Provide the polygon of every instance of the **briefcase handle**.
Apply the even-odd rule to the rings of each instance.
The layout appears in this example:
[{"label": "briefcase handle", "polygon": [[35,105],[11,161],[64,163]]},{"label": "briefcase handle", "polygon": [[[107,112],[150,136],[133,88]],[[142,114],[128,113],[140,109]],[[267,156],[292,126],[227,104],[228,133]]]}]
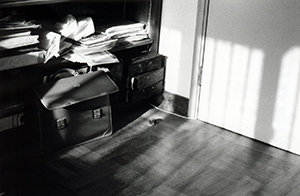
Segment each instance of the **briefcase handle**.
[{"label": "briefcase handle", "polygon": [[79,75],[79,73],[75,70],[70,68],[62,68],[60,69],[52,75],[50,77],[50,81],[57,80],[63,78],[75,76]]}]

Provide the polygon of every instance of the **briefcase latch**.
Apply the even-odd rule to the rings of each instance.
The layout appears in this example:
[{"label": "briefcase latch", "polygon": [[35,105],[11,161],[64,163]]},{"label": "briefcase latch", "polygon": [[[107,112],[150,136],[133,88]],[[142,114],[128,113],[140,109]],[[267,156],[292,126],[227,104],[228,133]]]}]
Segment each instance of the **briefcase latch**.
[{"label": "briefcase latch", "polygon": [[99,108],[94,110],[93,111],[93,117],[94,119],[98,119],[104,116],[103,110]]},{"label": "briefcase latch", "polygon": [[66,127],[66,119],[64,118],[60,118],[62,119],[57,119],[56,122],[56,126],[58,130],[63,129]]}]

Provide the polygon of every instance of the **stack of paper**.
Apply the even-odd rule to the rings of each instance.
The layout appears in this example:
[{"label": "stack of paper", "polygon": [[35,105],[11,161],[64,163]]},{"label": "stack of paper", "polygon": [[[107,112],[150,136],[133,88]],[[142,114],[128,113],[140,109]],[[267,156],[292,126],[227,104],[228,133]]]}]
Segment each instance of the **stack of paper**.
[{"label": "stack of paper", "polygon": [[46,54],[44,59],[44,63],[45,63],[54,56],[57,57],[59,56],[60,44],[61,39],[61,35],[52,31],[44,31],[44,32],[40,34],[40,39],[39,48],[40,48],[46,51]]},{"label": "stack of paper", "polygon": [[35,31],[41,27],[41,25],[37,25],[30,21],[26,21],[23,19],[16,18],[16,16],[10,15],[0,19],[0,71],[12,69],[39,63],[43,62],[44,56],[45,56],[45,52],[37,47],[37,45],[39,42],[39,35],[37,34],[33,35],[33,31]]},{"label": "stack of paper", "polygon": [[78,42],[78,44],[74,44],[72,47],[74,52],[80,53],[83,54],[89,54],[99,52],[107,51],[111,49],[115,46],[117,39],[111,39],[111,37],[106,35],[100,34],[96,34],[89,37],[83,39]]},{"label": "stack of paper", "polygon": [[[121,45],[129,43],[134,43],[132,42],[138,41],[149,38],[149,35],[146,29],[146,25],[141,23],[135,23],[127,22],[128,24],[121,24],[115,23],[117,24],[107,27],[108,28],[100,27],[100,29],[101,33],[112,38],[117,39],[117,45]],[[122,21],[125,23],[127,23],[126,22]]]},{"label": "stack of paper", "polygon": [[62,36],[70,38],[76,41],[77,41],[94,33],[95,31],[95,29],[93,21],[91,17],[87,17],[81,18],[77,20],[75,17],[70,14],[68,14],[63,20],[62,22],[59,22],[55,24],[55,27],[56,29]]},{"label": "stack of paper", "polygon": [[105,64],[118,63],[119,61],[114,55],[107,51],[105,51],[101,52],[93,53],[89,54],[71,53],[69,53],[63,56],[66,59],[73,62],[86,63],[90,66],[93,66]]},{"label": "stack of paper", "polygon": [[[102,64],[106,64],[119,62],[117,58],[112,54],[107,51],[111,49],[115,46],[117,39],[113,38],[109,35],[105,35],[101,33],[95,33],[95,29],[93,21],[91,17],[82,18],[78,20],[72,15],[67,15],[63,22],[55,24],[56,28],[63,38],[68,38],[66,39],[62,39],[60,46],[67,48],[67,50],[60,48],[61,53],[63,58],[73,62],[86,63],[91,66]],[[67,46],[71,46],[68,49]]]},{"label": "stack of paper", "polygon": [[38,38],[40,37],[37,35],[33,35],[31,34],[33,29],[41,28],[40,27],[40,25],[37,25],[29,21],[30,22],[28,22],[24,20],[16,20],[11,18],[13,17],[8,17],[0,19],[0,51],[22,47],[32,45],[39,43]]}]

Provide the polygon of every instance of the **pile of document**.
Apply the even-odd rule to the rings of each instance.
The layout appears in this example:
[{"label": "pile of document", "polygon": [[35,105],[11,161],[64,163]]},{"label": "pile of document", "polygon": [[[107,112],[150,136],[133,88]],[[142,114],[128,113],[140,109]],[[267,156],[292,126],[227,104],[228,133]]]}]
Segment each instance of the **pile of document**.
[{"label": "pile of document", "polygon": [[15,19],[11,16],[9,16],[4,18],[0,19],[0,51],[11,49],[14,49],[22,47],[30,46],[39,43],[39,35],[32,35],[32,30],[35,29],[39,28],[42,26],[32,23],[34,22],[17,19]]},{"label": "pile of document", "polygon": [[[19,20],[15,20],[10,16],[0,19],[0,51],[11,49],[22,48],[30,46],[38,47],[42,52],[44,64],[54,57],[60,57],[73,62],[86,63],[91,66],[114,63],[120,62],[112,53],[108,52],[115,47],[149,38],[149,36],[144,24],[125,21],[115,23],[109,22],[105,24],[100,23],[101,28],[96,30],[94,23],[91,17],[86,17],[77,19],[70,14],[64,17],[62,21],[56,23],[53,27],[53,29],[43,29],[41,25],[35,24],[31,21]],[[31,31],[39,29],[38,33],[34,34]],[[39,58],[41,56],[39,52]]]},{"label": "pile of document", "polygon": [[26,66],[43,62],[45,55],[45,51],[38,48],[39,39],[39,35],[36,31],[40,29],[41,25],[36,24],[31,21],[27,21],[18,17],[11,15],[0,19],[0,71]]},{"label": "pile of document", "polygon": [[116,46],[122,45],[130,43],[134,43],[134,42],[149,38],[149,35],[145,24],[139,23],[133,23],[129,21],[118,21],[120,22],[115,22],[115,24],[112,23],[101,26],[101,24],[99,25],[99,29],[98,31],[102,33],[102,34],[110,37],[113,39],[117,39]]},{"label": "pile of document", "polygon": [[95,34],[91,36],[83,39],[82,39],[76,43],[75,43],[71,46],[71,50],[64,56],[69,60],[75,62],[85,62],[90,66],[98,65],[103,64],[115,63],[119,62],[117,58],[112,54],[108,51],[111,49],[115,46],[117,40],[115,39],[111,39],[107,36],[105,36],[101,34]]},{"label": "pile of document", "polygon": [[107,51],[114,47],[117,40],[105,35],[96,33],[94,24],[92,18],[88,17],[81,18],[77,19],[71,15],[67,15],[62,22],[55,23],[55,30],[57,34],[52,36],[49,42],[53,46],[47,46],[49,54],[46,58],[50,58],[53,56],[61,55],[65,59],[73,62],[86,63],[90,66],[113,63],[119,62],[117,58],[112,54]]}]

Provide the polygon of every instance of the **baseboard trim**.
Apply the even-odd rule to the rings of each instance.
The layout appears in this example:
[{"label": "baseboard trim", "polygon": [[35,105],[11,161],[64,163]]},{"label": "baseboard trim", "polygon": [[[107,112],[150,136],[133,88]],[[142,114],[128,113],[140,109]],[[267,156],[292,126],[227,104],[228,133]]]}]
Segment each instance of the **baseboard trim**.
[{"label": "baseboard trim", "polygon": [[188,113],[189,99],[182,96],[178,95],[165,91],[164,92],[162,95],[156,97],[152,100],[151,101],[152,104],[161,109],[170,112],[183,116],[187,117],[188,115]]}]

